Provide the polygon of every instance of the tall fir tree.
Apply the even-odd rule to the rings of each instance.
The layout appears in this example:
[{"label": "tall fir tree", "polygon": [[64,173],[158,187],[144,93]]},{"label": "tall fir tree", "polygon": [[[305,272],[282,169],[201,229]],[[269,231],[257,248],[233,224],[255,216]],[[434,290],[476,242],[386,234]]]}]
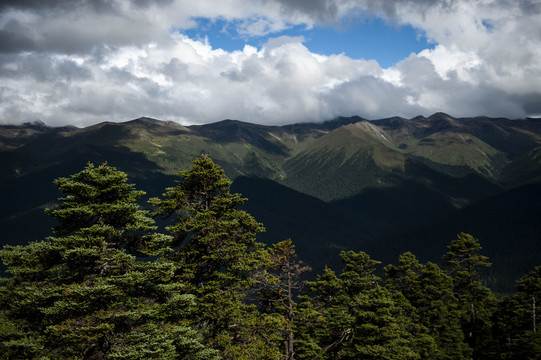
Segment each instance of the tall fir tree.
[{"label": "tall fir tree", "polygon": [[270,262],[269,254],[256,239],[256,234],[265,230],[247,211],[238,209],[247,200],[230,192],[231,181],[220,167],[214,163],[207,154],[194,160],[192,169],[180,172],[176,187],[167,188],[162,198],[154,198],[149,201],[158,209],[154,215],[174,220],[165,228],[173,235],[177,249],[168,259],[176,266],[176,280],[190,286],[190,290],[197,296],[197,319],[201,333],[207,343],[220,349],[224,358],[247,359],[278,359],[280,355],[280,331],[283,318],[258,312],[251,296],[255,293],[258,275]]},{"label": "tall fir tree", "polygon": [[527,274],[519,279],[517,283],[517,287],[518,293],[528,300],[530,311],[530,322],[531,324],[530,329],[532,333],[536,333],[541,330],[539,326],[541,314],[541,266],[537,266]]},{"label": "tall fir tree", "polygon": [[[349,251],[340,254],[345,267],[339,277],[330,269],[326,269],[323,274],[314,282],[308,283],[309,290],[314,294],[312,299],[313,309],[318,309],[321,314],[321,320],[313,329],[307,329],[316,340],[320,350],[318,358],[327,359],[420,359],[420,355],[415,346],[413,336],[409,331],[411,323],[404,313],[403,307],[395,300],[390,292],[379,284],[380,279],[374,273],[375,267],[379,262],[371,259],[366,253]],[[307,358],[303,355],[298,358]]]},{"label": "tall fir tree", "polygon": [[297,313],[295,297],[297,292],[302,289],[304,282],[299,279],[306,271],[310,271],[310,267],[302,264],[302,261],[297,260],[297,255],[291,238],[273,245],[269,251],[271,260],[268,277],[262,283],[262,288],[259,292],[259,299],[260,309],[267,313],[277,313],[283,316],[284,320],[283,334],[284,350],[284,360],[295,360],[295,346],[296,342],[294,329],[297,323]]},{"label": "tall fir tree", "polygon": [[520,278],[517,282],[517,293],[516,297],[521,310],[522,316],[520,321],[523,325],[521,326],[522,330],[519,336],[521,340],[521,355],[531,359],[537,359],[541,358],[541,329],[539,328],[541,313],[541,266],[537,266],[527,274]]},{"label": "tall fir tree", "polygon": [[113,358],[136,359],[150,358],[171,359],[181,356],[197,356],[213,360],[217,354],[197,342],[195,331],[189,325],[190,310],[194,305],[193,296],[185,293],[183,285],[169,283],[173,269],[166,262],[137,261],[135,255],[159,255],[169,251],[170,237],[155,233],[156,227],[146,211],[141,210],[136,202],[144,193],[128,183],[126,174],[105,164],[97,167],[89,163],[84,170],[68,178],[57,179],[55,183],[66,196],[60,199],[60,206],[47,211],[60,223],[55,229],[58,236],[24,246],[5,246],[0,255],[12,277],[3,280],[3,286],[0,291],[0,307],[3,320],[2,351],[8,358],[73,358],[90,359]]},{"label": "tall fir tree", "polygon": [[325,267],[322,275],[318,275],[317,280],[306,284],[309,291],[299,296],[299,300],[297,318],[299,318],[295,334],[297,340],[296,345],[296,357],[301,360],[316,359],[331,359],[344,342],[349,340],[351,324],[354,318],[348,313],[339,301],[346,298],[341,294],[343,283],[331,268]]},{"label": "tall fir tree", "polygon": [[505,296],[498,301],[496,310],[493,315],[493,337],[494,341],[492,350],[490,353],[494,359],[541,359],[541,333],[539,329],[539,317],[541,313],[538,306],[538,300],[541,296],[541,266],[537,266],[527,274],[520,278],[517,282],[517,293]]},{"label": "tall fir tree", "polygon": [[[461,327],[458,301],[453,294],[453,286],[452,279],[434,263],[421,264],[412,253],[406,252],[399,257],[399,265],[389,265],[384,268],[388,278],[386,285],[391,291],[401,293],[414,308],[412,321],[421,324],[427,333],[435,340],[436,348],[431,353],[425,354],[424,358],[453,360],[466,359],[470,357],[471,350],[465,341]],[[421,332],[415,336],[419,340],[425,333]]]},{"label": "tall fir tree", "polygon": [[480,270],[490,266],[488,258],[480,253],[482,249],[478,240],[469,234],[461,233],[451,243],[448,247],[448,251],[443,257],[443,263],[448,269],[453,281],[454,293],[458,300],[462,315],[462,326],[466,340],[473,351],[473,359],[483,359],[488,350],[486,348],[491,341],[486,334],[491,334],[491,315],[494,309],[495,301],[493,294],[487,287],[483,286],[480,280]]}]

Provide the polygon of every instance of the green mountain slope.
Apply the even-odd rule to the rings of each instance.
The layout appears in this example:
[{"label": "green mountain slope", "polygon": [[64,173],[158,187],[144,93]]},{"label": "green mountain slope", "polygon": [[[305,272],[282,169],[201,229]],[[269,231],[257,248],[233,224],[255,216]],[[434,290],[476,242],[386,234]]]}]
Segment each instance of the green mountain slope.
[{"label": "green mountain slope", "polygon": [[[486,119],[471,119],[465,120],[455,119],[446,114],[438,113],[428,118],[418,117],[408,120],[398,118],[386,119],[374,122],[380,127],[387,132],[404,154],[428,160],[435,165],[440,165],[437,170],[446,172],[451,175],[463,175],[473,171],[491,178],[497,178],[503,168],[514,154],[515,147],[488,133],[497,129],[496,120]],[[530,147],[537,141],[535,134],[530,134]],[[511,123],[508,119],[507,127],[511,129]],[[499,148],[493,147],[500,145]]]},{"label": "green mountain slope", "polygon": [[[52,205],[60,195],[52,184],[54,178],[68,176],[80,170],[88,162],[100,163],[105,162],[127,172],[137,187],[148,192],[148,197],[161,194],[167,186],[172,186],[175,173],[190,167],[191,161],[202,153],[209,153],[234,181],[235,190],[250,198],[246,208],[269,229],[261,238],[269,244],[290,237],[297,243],[299,252],[315,269],[337,260],[339,250],[351,248],[373,251],[373,257],[384,259],[408,248],[409,238],[399,238],[415,229],[426,229],[441,221],[455,221],[457,231],[467,231],[468,218],[458,214],[477,206],[481,215],[488,208],[477,205],[496,195],[502,212],[496,220],[470,213],[470,219],[478,219],[479,229],[495,220],[507,227],[501,234],[522,233],[516,226],[527,226],[518,221],[505,223],[504,217],[513,218],[518,212],[510,204],[506,213],[506,204],[513,198],[504,196],[515,188],[541,179],[541,122],[537,120],[513,120],[484,118],[456,118],[439,113],[431,116],[406,119],[397,117],[371,121],[357,117],[339,118],[323,123],[310,123],[281,126],[266,126],[231,120],[197,126],[182,126],[176,123],[144,118],[121,123],[103,123],[84,128],[50,128],[42,124],[0,127],[0,195],[4,202],[0,210],[0,243],[24,243],[50,235],[51,220],[43,214],[44,207]],[[435,240],[421,235],[413,244],[439,258],[442,249],[424,245]],[[441,233],[436,241],[448,243],[448,233]],[[529,242],[518,237],[508,241],[531,246]],[[539,235],[540,230],[533,225],[530,232]],[[507,241],[497,236],[496,243]]]},{"label": "green mountain slope", "polygon": [[284,184],[302,192],[318,197],[326,201],[343,198],[357,194],[367,187],[392,185],[391,173],[404,171],[405,156],[399,152],[393,149],[393,145],[381,130],[367,121],[363,120],[353,124],[345,125],[326,134],[306,147],[301,151],[284,162],[285,177]]}]

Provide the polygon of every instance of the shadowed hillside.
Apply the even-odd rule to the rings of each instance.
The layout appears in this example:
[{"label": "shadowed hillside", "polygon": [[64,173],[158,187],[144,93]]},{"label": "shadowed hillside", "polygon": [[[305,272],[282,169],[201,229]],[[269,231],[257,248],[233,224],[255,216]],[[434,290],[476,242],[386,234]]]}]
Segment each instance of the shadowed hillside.
[{"label": "shadowed hillside", "polygon": [[[540,252],[535,252],[533,239],[541,233],[532,220],[537,212],[535,188],[527,185],[541,179],[541,122],[537,120],[514,120],[485,118],[454,118],[446,114],[438,113],[426,118],[421,116],[410,119],[396,117],[371,121],[359,117],[341,118],[318,124],[309,123],[280,126],[264,126],[228,119],[214,124],[186,127],[173,122],[142,118],[122,123],[103,123],[84,128],[52,128],[40,123],[15,126],[0,126],[0,194],[4,203],[0,210],[1,242],[5,244],[25,243],[51,235],[52,220],[43,214],[43,209],[54,204],[60,195],[52,184],[53,179],[75,173],[90,161],[98,164],[105,162],[127,172],[138,188],[149,192],[145,199],[161,194],[166,187],[174,185],[174,174],[189,167],[193,159],[207,152],[234,182],[234,189],[249,199],[246,209],[267,226],[267,232],[260,238],[269,244],[292,237],[301,256],[315,268],[338,262],[337,252],[346,249],[367,249],[374,257],[391,262],[402,250],[409,249],[436,262],[444,245],[459,231],[471,232],[479,238],[495,262],[491,277],[510,284],[523,267],[510,265],[526,255],[528,266],[541,260]],[[504,276],[504,269],[514,269]],[[522,207],[514,201],[521,198]]]}]

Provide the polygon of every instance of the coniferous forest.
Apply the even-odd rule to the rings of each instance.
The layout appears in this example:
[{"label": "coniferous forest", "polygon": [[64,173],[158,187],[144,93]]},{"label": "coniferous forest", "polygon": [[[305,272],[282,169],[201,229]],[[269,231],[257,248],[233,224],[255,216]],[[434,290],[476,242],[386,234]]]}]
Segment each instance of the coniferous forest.
[{"label": "coniferous forest", "polygon": [[[296,257],[294,239],[280,239],[269,249],[255,239],[265,228],[240,206],[247,200],[230,191],[231,182],[207,155],[195,159],[191,169],[180,172],[176,185],[166,189],[162,197],[149,199],[149,211],[137,203],[145,194],[130,183],[125,173],[105,164],[97,166],[89,163],[80,173],[54,181],[60,192],[59,204],[46,211],[58,222],[51,237],[25,246],[4,246],[0,256],[8,271],[0,286],[0,358],[9,359],[409,359],[541,359],[541,332],[539,328],[541,288],[541,265],[518,280],[515,293],[499,297],[481,283],[482,270],[491,265],[477,239],[470,234],[460,233],[450,244],[440,263],[421,263],[413,253],[406,252],[380,272],[382,263],[363,252],[343,251],[340,255],[343,265],[341,269],[326,268],[310,282],[303,277],[311,268]],[[158,219],[167,223],[164,234],[160,233],[155,223]]]}]

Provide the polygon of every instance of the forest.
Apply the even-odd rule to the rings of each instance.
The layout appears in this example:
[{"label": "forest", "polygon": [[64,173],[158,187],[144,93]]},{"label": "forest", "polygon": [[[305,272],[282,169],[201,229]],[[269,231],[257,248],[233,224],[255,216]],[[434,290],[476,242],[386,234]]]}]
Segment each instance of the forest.
[{"label": "forest", "polygon": [[[233,183],[208,155],[200,155],[189,170],[179,172],[177,183],[143,207],[139,202],[145,194],[130,183],[125,173],[105,163],[100,165],[89,164],[81,171],[69,177],[56,179],[55,183],[62,195],[57,204],[45,211],[58,222],[52,235],[38,242],[18,246],[6,245],[0,252],[0,256],[7,270],[0,284],[0,359],[286,359],[541,359],[541,332],[538,328],[541,291],[541,265],[517,280],[516,291],[511,294],[495,294],[481,282],[483,270],[491,265],[475,235],[460,233],[451,241],[440,263],[421,263],[412,252],[407,252],[380,271],[382,264],[364,252],[342,251],[340,255],[343,265],[340,269],[326,268],[311,281],[305,279],[311,267],[296,256],[294,239],[279,240],[268,248],[255,237],[266,229],[241,207],[247,199],[229,189]],[[155,221],[167,223],[162,234]]]}]

